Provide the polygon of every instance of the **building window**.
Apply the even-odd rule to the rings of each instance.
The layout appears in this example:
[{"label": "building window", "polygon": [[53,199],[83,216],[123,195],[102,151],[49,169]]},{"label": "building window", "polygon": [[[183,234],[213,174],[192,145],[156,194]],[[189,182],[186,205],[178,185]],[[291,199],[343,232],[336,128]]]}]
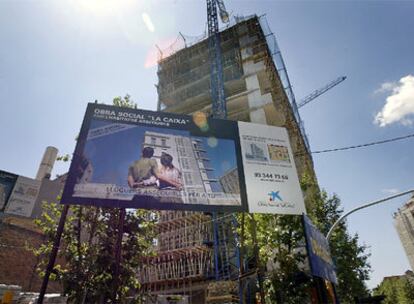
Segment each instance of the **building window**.
[{"label": "building window", "polygon": [[166,140],[167,139],[163,138],[161,140],[161,144],[164,148],[166,145]]},{"label": "building window", "polygon": [[155,137],[151,137],[151,143],[152,145],[156,145],[156,138]]},{"label": "building window", "polygon": [[191,174],[192,173],[184,172],[184,176],[185,184],[188,185],[193,185],[193,180]]}]

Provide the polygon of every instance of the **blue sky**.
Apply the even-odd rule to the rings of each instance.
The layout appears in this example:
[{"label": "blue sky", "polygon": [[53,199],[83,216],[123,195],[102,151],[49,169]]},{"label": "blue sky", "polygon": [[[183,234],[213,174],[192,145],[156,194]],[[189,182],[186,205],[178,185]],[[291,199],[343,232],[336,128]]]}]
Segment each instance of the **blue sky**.
[{"label": "blue sky", "polygon": [[[95,100],[110,103],[113,97],[129,93],[141,108],[154,110],[156,106],[156,44],[163,48],[175,40],[179,31],[188,36],[199,36],[205,29],[205,1],[162,0],[142,1],[79,0],[65,1],[16,1],[2,0],[0,4],[0,127],[1,131],[0,169],[28,176],[34,177],[46,145],[57,146],[61,153],[72,153],[86,107],[86,103]],[[328,1],[296,1],[292,2],[227,0],[225,5],[232,14],[247,15],[254,13],[267,15],[268,21],[279,42],[297,100],[339,76],[346,75],[348,79],[301,110],[312,149],[317,150],[369,142],[414,133],[412,121],[414,99],[410,75],[414,75],[414,42],[412,38],[414,2]],[[347,210],[362,203],[413,187],[414,164],[413,159],[414,139],[364,149],[315,155],[315,167],[320,185],[330,193],[337,193],[342,200],[343,208]],[[403,198],[354,214],[348,221],[350,230],[359,234],[362,242],[370,246],[373,273],[368,285],[373,288],[384,276],[403,273],[409,266],[393,225],[392,214],[408,198]],[[64,173],[67,169],[67,164],[57,164],[54,173]]]}]

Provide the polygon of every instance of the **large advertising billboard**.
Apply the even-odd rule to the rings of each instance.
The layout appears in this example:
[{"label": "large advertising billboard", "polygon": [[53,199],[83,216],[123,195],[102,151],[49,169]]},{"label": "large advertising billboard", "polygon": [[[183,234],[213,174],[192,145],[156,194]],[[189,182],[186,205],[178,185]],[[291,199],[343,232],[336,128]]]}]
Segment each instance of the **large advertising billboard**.
[{"label": "large advertising billboard", "polygon": [[334,264],[331,255],[328,241],[325,237],[313,224],[309,218],[305,215],[303,215],[303,222],[306,242],[311,271],[312,275],[325,279],[337,285],[337,278]]},{"label": "large advertising billboard", "polygon": [[[77,144],[61,203],[104,206],[109,207],[211,211],[248,211],[251,203],[254,212],[277,213],[281,210],[291,213],[301,214],[304,210],[302,195],[290,196],[288,192],[297,176],[286,132],[282,135],[287,137],[280,140],[280,134],[274,131],[281,128],[264,126],[266,142],[262,143],[258,135],[254,134],[252,124],[240,124],[235,121],[212,119],[199,112],[191,116],[160,112],[147,111],[89,103]],[[261,178],[258,174],[263,174],[270,163],[274,175],[273,179]],[[246,183],[245,174],[250,179],[256,179],[255,183]],[[259,148],[263,150],[263,158],[259,157]],[[273,136],[279,136],[274,141],[270,140]],[[300,188],[295,189],[296,194],[300,193]]]}]

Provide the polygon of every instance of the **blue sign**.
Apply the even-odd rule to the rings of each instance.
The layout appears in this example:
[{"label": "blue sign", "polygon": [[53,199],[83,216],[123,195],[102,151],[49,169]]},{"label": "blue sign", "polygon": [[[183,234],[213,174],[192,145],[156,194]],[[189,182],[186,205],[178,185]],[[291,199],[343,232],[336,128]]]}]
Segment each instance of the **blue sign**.
[{"label": "blue sign", "polygon": [[313,224],[309,218],[305,215],[303,215],[303,220],[305,236],[307,247],[307,249],[310,265],[312,275],[325,279],[337,285],[337,278],[333,261],[330,252],[328,240],[325,237]]}]

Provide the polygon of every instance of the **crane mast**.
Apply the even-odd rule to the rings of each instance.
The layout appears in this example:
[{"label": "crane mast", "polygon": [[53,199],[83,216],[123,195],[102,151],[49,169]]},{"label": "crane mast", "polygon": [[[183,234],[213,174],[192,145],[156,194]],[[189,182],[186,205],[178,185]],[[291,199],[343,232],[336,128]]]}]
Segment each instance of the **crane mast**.
[{"label": "crane mast", "polygon": [[227,115],[224,87],[223,71],[221,51],[219,29],[217,10],[217,6],[219,6],[220,15],[223,22],[228,22],[229,18],[222,1],[218,0],[207,0],[207,11],[208,33],[208,41],[210,65],[210,87],[212,103],[212,115],[217,118],[225,119]]}]

